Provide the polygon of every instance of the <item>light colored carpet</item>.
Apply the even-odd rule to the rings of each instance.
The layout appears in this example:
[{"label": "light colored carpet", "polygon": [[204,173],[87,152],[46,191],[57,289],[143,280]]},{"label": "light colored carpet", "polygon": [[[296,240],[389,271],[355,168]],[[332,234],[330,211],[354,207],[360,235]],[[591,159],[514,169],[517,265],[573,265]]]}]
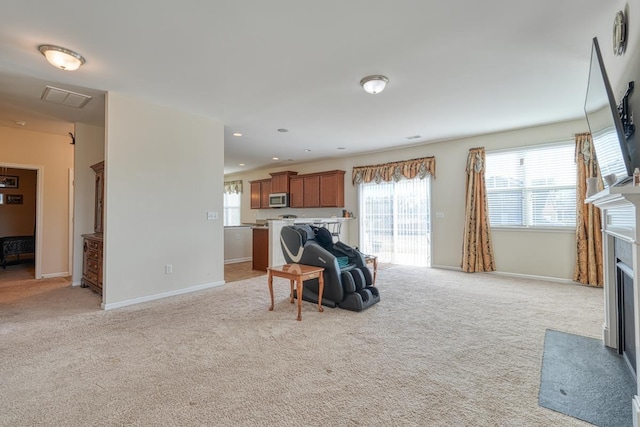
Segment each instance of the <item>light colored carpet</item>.
[{"label": "light colored carpet", "polygon": [[52,425],[59,426],[121,425],[226,426],[576,426],[588,424],[537,405],[545,330],[549,328],[599,338],[603,315],[603,290],[580,286],[431,269],[396,266],[377,272],[382,302],[361,313],[327,308],[320,314],[312,303],[303,302],[302,323],[295,320],[295,305],[288,304],[288,281],[275,278],[276,307],[270,313],[266,277],[254,278],[208,290],[106,312],[99,310],[99,298],[87,289],[71,287],[63,280],[21,282],[30,296],[18,298],[18,290],[0,286],[0,426]]}]

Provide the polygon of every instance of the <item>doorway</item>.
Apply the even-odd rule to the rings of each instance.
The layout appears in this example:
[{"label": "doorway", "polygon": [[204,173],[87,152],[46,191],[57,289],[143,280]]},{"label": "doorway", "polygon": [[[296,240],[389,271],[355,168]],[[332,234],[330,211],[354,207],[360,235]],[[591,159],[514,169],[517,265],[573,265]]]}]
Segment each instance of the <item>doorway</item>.
[{"label": "doorway", "polygon": [[41,166],[0,163],[0,176],[2,180],[0,184],[0,236],[8,253],[2,260],[7,268],[28,261],[28,265],[20,265],[21,275],[27,275],[31,278],[40,278],[41,259],[40,255],[41,241],[42,189],[42,170]]},{"label": "doorway", "polygon": [[362,252],[377,256],[379,262],[417,266],[431,266],[430,201],[430,193],[431,181],[429,175],[423,179],[401,179],[397,181],[377,183],[373,182],[360,184],[358,190],[359,195],[360,231],[360,248]]}]

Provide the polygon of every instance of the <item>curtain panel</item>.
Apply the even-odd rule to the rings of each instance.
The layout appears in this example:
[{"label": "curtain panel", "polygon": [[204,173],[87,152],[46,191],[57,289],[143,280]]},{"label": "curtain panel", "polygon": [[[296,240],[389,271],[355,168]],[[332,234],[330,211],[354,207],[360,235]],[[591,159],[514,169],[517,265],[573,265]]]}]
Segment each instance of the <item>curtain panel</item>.
[{"label": "curtain panel", "polygon": [[383,182],[398,181],[403,177],[410,179],[417,177],[422,179],[429,175],[435,178],[435,157],[426,157],[404,161],[387,163],[376,165],[354,167],[352,174],[352,183],[354,186],[361,183],[365,183],[374,182],[378,183]]},{"label": "curtain panel", "polygon": [[603,256],[600,209],[591,204],[584,204],[587,178],[597,177],[598,191],[602,190],[604,186],[597,162],[597,154],[594,149],[590,133],[575,134],[576,147],[575,151],[576,173],[577,180],[576,187],[576,262],[574,274],[574,280],[582,284],[599,287],[603,287]]},{"label": "curtain panel", "polygon": [[232,194],[235,193],[242,193],[243,188],[242,187],[242,180],[237,180],[233,181],[225,181],[224,184],[224,193]]},{"label": "curtain panel", "polygon": [[495,265],[490,230],[485,182],[485,151],[484,147],[470,149],[469,151],[466,169],[466,197],[462,268],[466,272],[472,272],[495,271]]}]

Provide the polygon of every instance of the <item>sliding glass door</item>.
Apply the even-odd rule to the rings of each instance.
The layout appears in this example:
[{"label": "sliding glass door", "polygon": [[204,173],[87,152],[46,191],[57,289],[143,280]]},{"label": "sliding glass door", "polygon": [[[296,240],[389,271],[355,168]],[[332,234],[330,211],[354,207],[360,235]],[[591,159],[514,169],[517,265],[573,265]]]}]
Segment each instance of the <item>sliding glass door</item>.
[{"label": "sliding glass door", "polygon": [[422,179],[403,179],[397,182],[365,183],[359,185],[360,249],[364,253],[378,256],[378,262],[420,266],[430,266],[431,261],[430,250],[430,177]]}]

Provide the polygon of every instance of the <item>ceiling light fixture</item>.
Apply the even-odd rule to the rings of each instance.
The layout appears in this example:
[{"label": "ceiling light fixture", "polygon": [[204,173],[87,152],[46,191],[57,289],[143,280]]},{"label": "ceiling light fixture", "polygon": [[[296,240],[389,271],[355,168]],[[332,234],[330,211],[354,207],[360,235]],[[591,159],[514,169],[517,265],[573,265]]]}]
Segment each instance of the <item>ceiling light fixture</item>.
[{"label": "ceiling light fixture", "polygon": [[372,94],[378,94],[384,90],[389,80],[386,76],[378,75],[372,75],[363,78],[360,82],[360,84],[367,93]]},{"label": "ceiling light fixture", "polygon": [[42,45],[37,48],[45,57],[50,64],[60,69],[70,71],[76,70],[85,63],[85,58],[81,55],[65,48],[53,45]]},{"label": "ceiling light fixture", "polygon": [[232,134],[234,135],[232,136],[238,137],[242,136],[242,133],[238,132],[236,132]]}]

